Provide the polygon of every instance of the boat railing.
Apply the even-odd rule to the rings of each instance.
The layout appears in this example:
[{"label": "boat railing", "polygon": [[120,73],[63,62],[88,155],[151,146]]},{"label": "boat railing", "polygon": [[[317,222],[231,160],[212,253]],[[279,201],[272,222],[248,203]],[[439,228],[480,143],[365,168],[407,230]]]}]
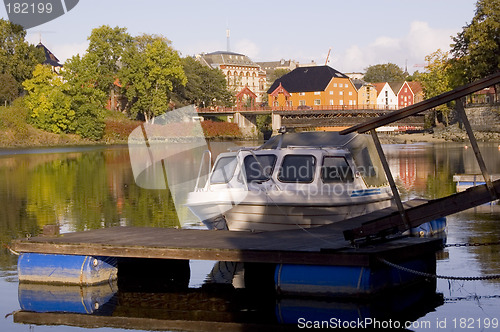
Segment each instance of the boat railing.
[{"label": "boat railing", "polygon": [[249,151],[253,151],[258,149],[258,147],[232,147],[228,148],[228,151],[231,152]]},{"label": "boat railing", "polygon": [[308,145],[304,146],[296,145],[289,145],[285,148],[290,149],[304,149],[323,150],[337,150],[339,151],[344,150],[344,151],[346,150],[339,147],[331,146],[314,146]]},{"label": "boat railing", "polygon": [[199,187],[199,183],[203,168],[205,157],[206,156],[208,155],[208,175],[207,181],[211,174],[211,170],[212,166],[211,162],[212,158],[212,154],[210,150],[205,150],[203,153],[201,158],[199,170],[197,178],[195,185],[194,192],[199,191],[202,189]]}]

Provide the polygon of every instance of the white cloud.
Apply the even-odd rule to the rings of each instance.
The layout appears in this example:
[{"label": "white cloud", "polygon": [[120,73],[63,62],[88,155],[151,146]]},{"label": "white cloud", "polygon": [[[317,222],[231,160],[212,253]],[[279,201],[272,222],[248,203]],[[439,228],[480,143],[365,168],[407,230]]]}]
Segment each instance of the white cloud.
[{"label": "white cloud", "polygon": [[[256,43],[253,42],[247,39],[242,39],[237,42],[234,48],[234,52],[240,53],[245,55],[249,57],[250,59],[254,60],[258,58],[259,56],[260,50]],[[231,51],[233,51],[232,48]]]},{"label": "white cloud", "polygon": [[362,46],[356,45],[352,45],[339,55],[329,64],[342,72],[361,71],[371,65],[392,62],[404,68],[406,60],[408,63],[408,70],[411,74],[415,69],[412,65],[424,63],[424,57],[440,48],[446,51],[450,49],[449,45],[452,41],[450,36],[454,35],[458,32],[451,29],[439,29],[430,27],[427,22],[417,21],[412,21],[407,34],[400,38],[394,38],[387,36],[381,36],[375,39],[372,43]]}]

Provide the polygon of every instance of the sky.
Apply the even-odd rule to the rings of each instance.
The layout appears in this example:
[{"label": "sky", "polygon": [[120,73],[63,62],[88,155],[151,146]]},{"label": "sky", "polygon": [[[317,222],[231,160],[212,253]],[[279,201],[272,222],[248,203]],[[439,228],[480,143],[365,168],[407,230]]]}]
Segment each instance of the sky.
[{"label": "sky", "polygon": [[[422,70],[425,56],[439,49],[449,50],[452,39],[473,18],[476,0],[360,0],[354,1],[322,0],[294,1],[248,0],[244,1],[152,0],[80,0],[78,4],[64,15],[44,24],[28,29],[27,40],[36,45],[40,40],[62,62],[76,54],[84,54],[88,44],[87,39],[93,29],[103,25],[126,28],[131,35],[136,36],[144,33],[162,35],[172,41],[172,46],[183,56],[227,50],[226,30],[230,29],[230,51],[247,55],[255,62],[261,61],[294,60],[304,64],[314,61],[319,65],[325,65],[329,51],[328,65],[342,72],[362,72],[370,65],[392,62],[403,68],[407,65],[408,71]],[[7,19],[6,7],[0,5],[0,17]]]}]

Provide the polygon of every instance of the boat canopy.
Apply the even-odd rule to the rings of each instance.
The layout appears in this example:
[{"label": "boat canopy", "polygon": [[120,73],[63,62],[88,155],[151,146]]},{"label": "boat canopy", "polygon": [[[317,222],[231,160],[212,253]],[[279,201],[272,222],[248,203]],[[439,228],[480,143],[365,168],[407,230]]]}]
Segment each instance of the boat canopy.
[{"label": "boat canopy", "polygon": [[302,132],[300,133],[287,133],[280,135],[274,136],[261,146],[260,149],[270,149],[285,148],[294,146],[307,147],[323,147],[346,148],[347,144],[360,135],[356,133],[353,133],[345,135],[341,135],[337,132]]},{"label": "boat canopy", "polygon": [[353,133],[341,135],[337,132],[302,132],[300,133],[287,133],[275,136],[262,145],[259,149],[276,149],[294,147],[327,148],[332,148],[346,150],[350,152],[356,164],[357,172],[364,178],[365,182],[368,187],[378,187],[387,185],[387,179],[381,162],[372,139],[368,135]]}]

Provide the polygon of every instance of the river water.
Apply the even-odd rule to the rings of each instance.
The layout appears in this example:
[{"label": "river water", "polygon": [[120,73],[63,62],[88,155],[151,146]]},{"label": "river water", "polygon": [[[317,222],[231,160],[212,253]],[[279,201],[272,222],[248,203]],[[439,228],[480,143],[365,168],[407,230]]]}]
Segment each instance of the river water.
[{"label": "river water", "polygon": [[[370,317],[377,318],[382,327],[388,327],[392,320],[407,321],[411,330],[454,330],[469,328],[485,330],[500,329],[500,280],[461,281],[438,279],[435,289],[425,291],[420,289],[357,303],[340,299],[290,298],[275,297],[270,289],[248,292],[237,286],[241,267],[216,262],[190,261],[191,275],[188,288],[153,290],[118,289],[115,284],[101,287],[76,287],[19,285],[17,274],[17,258],[5,246],[14,238],[37,235],[44,225],[57,223],[63,232],[118,226],[180,227],[170,192],[166,190],[144,190],[134,183],[127,146],[109,147],[67,147],[63,148],[0,150],[0,286],[0,331],[80,331],[90,329],[94,331],[163,330],[209,331],[214,330],[287,330],[293,327],[306,327],[317,322],[328,320],[331,328],[341,326],[340,322]],[[479,172],[471,147],[456,143],[385,145],[384,149],[403,199],[420,198],[434,199],[454,193],[453,175],[459,173],[471,174]],[[447,276],[486,276],[500,273],[500,245],[449,247],[438,253],[437,274]],[[460,213],[447,218],[446,243],[473,243],[496,242],[500,240],[500,212],[493,206]],[[500,145],[484,143],[481,148],[490,173],[500,173]],[[232,287],[211,287],[206,279],[222,278],[229,269],[235,274]],[[54,299],[60,307],[44,308],[39,299]],[[33,312],[19,311],[30,307]],[[195,224],[186,227],[202,227]]]}]

